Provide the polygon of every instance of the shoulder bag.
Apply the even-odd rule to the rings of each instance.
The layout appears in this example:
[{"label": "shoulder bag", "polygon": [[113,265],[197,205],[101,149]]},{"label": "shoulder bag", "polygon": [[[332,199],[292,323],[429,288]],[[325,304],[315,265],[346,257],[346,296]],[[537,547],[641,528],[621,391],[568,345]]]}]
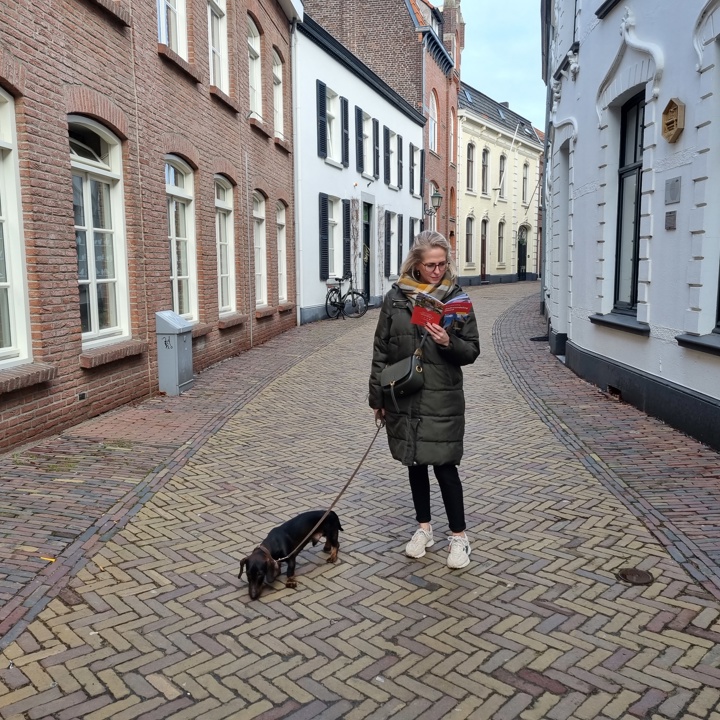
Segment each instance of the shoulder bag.
[{"label": "shoulder bag", "polygon": [[426,331],[417,349],[412,355],[397,362],[387,366],[381,371],[380,382],[384,394],[392,399],[397,412],[399,412],[397,398],[402,398],[418,392],[424,386],[423,365],[423,356],[422,347],[427,336]]}]

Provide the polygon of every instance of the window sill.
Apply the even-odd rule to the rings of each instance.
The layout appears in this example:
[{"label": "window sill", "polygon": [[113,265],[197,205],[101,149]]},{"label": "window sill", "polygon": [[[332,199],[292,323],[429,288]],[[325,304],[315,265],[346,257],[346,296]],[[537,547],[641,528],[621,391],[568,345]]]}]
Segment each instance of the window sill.
[{"label": "window sill", "polygon": [[282,138],[276,136],[274,139],[274,145],[289,154],[292,152],[291,147],[288,141]]},{"label": "window sill", "polygon": [[193,326],[192,331],[192,339],[202,337],[210,333],[213,329],[213,325],[208,323],[198,323]]},{"label": "window sill", "polygon": [[265,318],[270,317],[276,314],[277,308],[270,306],[255,309],[255,316],[257,320]]},{"label": "window sill", "polygon": [[428,153],[438,159],[441,159],[440,156],[435,150],[430,149],[429,148]]},{"label": "window sill", "polygon": [[362,178],[369,181],[373,181],[376,179],[374,175],[371,174],[366,172],[362,172],[361,175]]},{"label": "window sill", "polygon": [[121,0],[89,0],[90,3],[95,5],[107,13],[123,27],[131,27],[131,13],[127,8],[125,2]]},{"label": "window sill", "polygon": [[327,157],[324,160],[325,164],[329,165],[336,168],[340,170],[341,170],[345,169],[341,162],[338,161],[334,159]]},{"label": "window sill", "polygon": [[251,127],[266,138],[271,138],[271,134],[265,127],[262,120],[257,116],[253,116],[249,118],[249,123]]},{"label": "window sill", "polygon": [[28,364],[13,367],[5,370],[0,370],[0,394],[8,393],[28,387],[48,382],[56,377],[57,373],[57,368],[53,365],[38,363],[26,363]]},{"label": "window sill", "polygon": [[218,324],[218,329],[223,330],[238,326],[246,323],[249,319],[249,314],[231,313],[230,314],[220,317]]},{"label": "window sill", "polygon": [[209,85],[209,91],[210,95],[233,111],[234,113],[239,114],[240,108],[238,104],[223,91],[218,87],[214,85]]},{"label": "window sill", "polygon": [[641,323],[633,316],[610,312],[605,314],[597,314],[589,316],[591,323],[631,333],[645,336],[649,336],[650,332],[650,326],[644,323]]},{"label": "window sill", "polygon": [[84,351],[79,355],[79,363],[81,368],[86,369],[91,369],[127,358],[134,356],[141,355],[147,352],[148,346],[147,342],[138,340],[127,340]]},{"label": "window sill", "polygon": [[197,83],[201,82],[200,76],[194,65],[192,65],[186,60],[164,43],[158,43],[158,53],[163,59],[183,72],[184,74]]},{"label": "window sill", "polygon": [[475,190],[467,188],[465,192],[467,194],[465,195],[470,195],[474,197],[477,197],[477,193]]},{"label": "window sill", "polygon": [[388,189],[393,190],[391,191],[399,192],[399,189],[401,189],[397,186],[392,184],[388,184]]},{"label": "window sill", "polygon": [[720,334],[716,333],[712,333],[699,336],[686,334],[682,334],[675,337],[676,340],[681,347],[720,356]]},{"label": "window sill", "polygon": [[294,304],[296,303],[287,302],[279,304],[278,308],[278,312],[280,314],[289,312],[295,309],[296,305]]}]

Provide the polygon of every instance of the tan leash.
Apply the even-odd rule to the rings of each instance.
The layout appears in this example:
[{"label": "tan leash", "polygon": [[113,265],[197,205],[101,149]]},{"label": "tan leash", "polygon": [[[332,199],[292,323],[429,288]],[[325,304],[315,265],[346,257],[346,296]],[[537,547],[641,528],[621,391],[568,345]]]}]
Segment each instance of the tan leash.
[{"label": "tan leash", "polygon": [[300,550],[322,524],[349,486],[367,457],[380,431],[385,425],[384,419],[376,420],[377,429],[368,447],[360,461],[346,483],[328,509],[317,523],[301,542],[300,542],[292,552],[284,557],[276,560],[277,564],[287,560]]}]

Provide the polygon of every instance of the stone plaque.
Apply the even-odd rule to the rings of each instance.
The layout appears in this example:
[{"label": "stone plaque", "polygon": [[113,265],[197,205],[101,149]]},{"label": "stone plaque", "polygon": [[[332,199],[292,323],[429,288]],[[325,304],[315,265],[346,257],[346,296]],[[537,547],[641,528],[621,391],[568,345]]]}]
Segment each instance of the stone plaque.
[{"label": "stone plaque", "polygon": [[677,211],[670,211],[665,213],[665,230],[676,230],[677,226]]}]

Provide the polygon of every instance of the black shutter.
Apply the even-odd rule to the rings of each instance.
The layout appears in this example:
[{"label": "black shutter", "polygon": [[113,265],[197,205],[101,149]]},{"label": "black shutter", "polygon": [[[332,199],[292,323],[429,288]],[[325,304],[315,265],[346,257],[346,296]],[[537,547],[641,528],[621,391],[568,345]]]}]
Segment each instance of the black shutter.
[{"label": "black shutter", "polygon": [[401,135],[397,135],[397,147],[398,177],[397,186],[399,189],[403,187],[403,140]]},{"label": "black shutter", "polygon": [[347,98],[341,97],[340,99],[341,117],[341,162],[344,167],[349,167],[349,107]]},{"label": "black shutter", "polygon": [[317,134],[318,156],[322,158],[327,158],[327,116],[326,93],[326,85],[317,79]]},{"label": "black shutter", "polygon": [[391,272],[390,263],[391,265],[391,214],[388,212],[385,213],[385,228],[384,251],[384,276],[389,279]]},{"label": "black shutter", "polygon": [[363,139],[364,121],[363,111],[360,107],[356,106],[355,111],[356,146],[356,167],[358,172],[363,173],[365,168],[364,147]]},{"label": "black shutter", "polygon": [[414,178],[415,162],[415,148],[414,144],[410,143],[409,146],[409,158],[410,162],[409,181],[409,186],[410,194],[414,196],[415,190]]},{"label": "black shutter", "polygon": [[420,161],[420,181],[419,194],[424,200],[425,175],[425,150],[421,148]]},{"label": "black shutter", "polygon": [[415,239],[414,232],[414,223],[413,218],[410,218],[409,223],[409,250],[413,247]]},{"label": "black shutter", "polygon": [[342,200],[343,224],[343,275],[346,276],[351,272],[351,223],[350,200]]},{"label": "black shutter", "polygon": [[384,126],[383,129],[384,155],[384,183],[389,186],[390,183],[390,131],[388,127]]},{"label": "black shutter", "polygon": [[319,193],[319,231],[320,245],[319,249],[320,265],[320,279],[325,282],[329,276],[329,259],[328,236],[328,195],[324,193]]},{"label": "black shutter", "polygon": [[377,119],[373,119],[373,150],[374,154],[373,159],[373,175],[376,179],[380,176],[379,167],[379,123]]},{"label": "black shutter", "polygon": [[397,244],[398,255],[397,266],[397,274],[400,275],[400,269],[402,264],[403,256],[403,216],[398,214],[397,219]]}]

